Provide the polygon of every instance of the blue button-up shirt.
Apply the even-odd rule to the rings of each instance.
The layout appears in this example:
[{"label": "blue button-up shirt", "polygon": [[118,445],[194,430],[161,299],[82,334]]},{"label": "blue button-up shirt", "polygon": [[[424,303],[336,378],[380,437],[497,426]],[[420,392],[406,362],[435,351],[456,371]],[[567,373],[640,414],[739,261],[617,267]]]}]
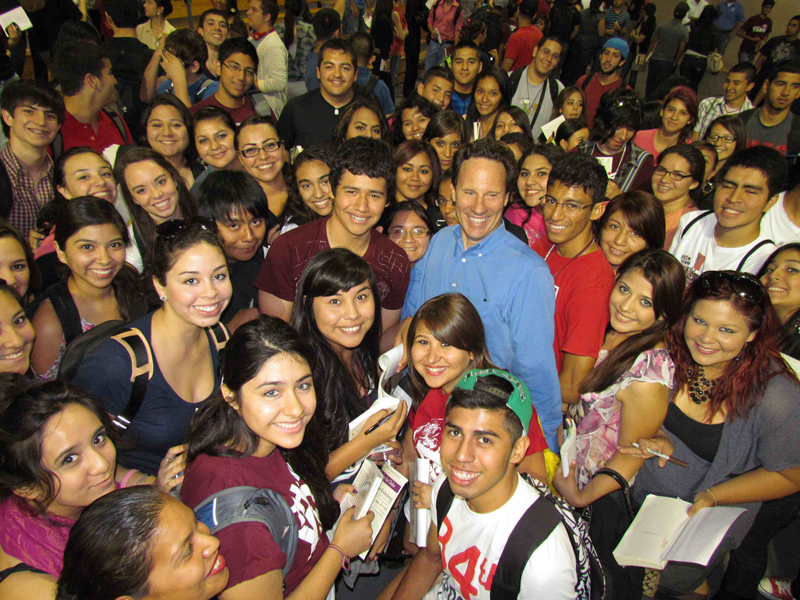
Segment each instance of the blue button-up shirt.
[{"label": "blue button-up shirt", "polygon": [[726,1],[721,2],[716,10],[718,15],[713,24],[722,32],[729,32],[734,29],[738,22],[743,22],[745,19],[745,13],[743,5],[737,0],[731,4]]},{"label": "blue button-up shirt", "polygon": [[412,271],[402,315],[403,319],[412,316],[424,302],[445,292],[461,293],[471,301],[481,316],[493,364],[509,371],[525,382],[530,392],[549,446],[557,452],[556,431],[561,422],[561,396],[553,349],[555,296],[553,279],[545,262],[527,246],[507,231],[501,221],[499,228],[475,245],[465,250],[460,225],[447,227],[433,237],[426,253]]}]

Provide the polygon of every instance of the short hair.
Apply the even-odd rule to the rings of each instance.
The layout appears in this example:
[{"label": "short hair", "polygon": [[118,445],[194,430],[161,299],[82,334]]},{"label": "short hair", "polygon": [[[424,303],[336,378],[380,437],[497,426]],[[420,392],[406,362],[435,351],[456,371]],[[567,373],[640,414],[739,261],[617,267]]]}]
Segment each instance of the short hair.
[{"label": "short hair", "polygon": [[470,49],[474,51],[479,59],[480,57],[480,49],[473,41],[469,40],[461,40],[454,46],[452,54],[452,58],[456,58],[455,57],[456,52],[462,49]]},{"label": "short hair", "polygon": [[423,86],[427,86],[432,80],[438,77],[444,79],[454,85],[455,79],[452,70],[446,68],[442,66],[434,66],[425,71],[422,80]]},{"label": "short hair", "polygon": [[596,229],[598,239],[612,215],[618,211],[622,212],[629,226],[646,244],[648,248],[663,248],[666,237],[666,219],[663,205],[652,194],[638,190],[622,193],[609,201],[603,214],[597,222]]},{"label": "short hair", "polygon": [[318,65],[321,65],[324,61],[324,55],[326,51],[343,52],[350,55],[352,63],[354,68],[357,68],[357,60],[351,44],[347,41],[340,38],[332,38],[323,43],[318,53]]},{"label": "short hair", "polygon": [[58,46],[57,51],[52,52],[52,59],[50,70],[61,86],[64,96],[75,96],[83,89],[86,75],[90,74],[98,78],[102,78],[102,72],[106,61],[110,61],[109,56],[105,49],[95,44],[82,42],[75,40],[68,40]]},{"label": "short hair", "polygon": [[[46,83],[30,79],[14,80],[4,86],[0,100],[0,107],[13,116],[17,108],[23,105],[37,106],[56,113],[58,123],[63,124],[65,116],[65,107],[62,96],[56,90]],[[3,121],[3,130],[6,136],[9,136],[10,127]]]},{"label": "short hair", "polygon": [[68,41],[79,42],[86,42],[100,45],[102,40],[98,31],[94,26],[88,22],[80,20],[69,20],[64,22],[58,30],[58,34],[52,52],[56,52],[61,45]]},{"label": "short hair", "polygon": [[331,38],[341,26],[341,17],[337,11],[332,8],[325,7],[318,10],[314,15],[312,25],[317,38],[321,40],[327,40]]},{"label": "short hair", "polygon": [[748,62],[740,62],[735,65],[729,69],[729,74],[736,73],[740,73],[745,75],[745,78],[748,83],[752,83],[756,80],[757,71],[755,67],[752,63]]},{"label": "short hair", "polygon": [[214,8],[211,8],[204,11],[200,16],[198,22],[198,28],[204,28],[206,18],[211,15],[215,15],[225,19],[227,25],[227,15],[223,12]]},{"label": "short hair", "polygon": [[673,13],[674,18],[679,19],[683,19],[688,13],[690,9],[688,3],[684,2],[679,2],[676,6]]},{"label": "short hair", "polygon": [[555,163],[549,175],[548,186],[557,181],[571,188],[580,187],[591,197],[592,205],[605,200],[605,196],[608,180],[608,176],[605,170],[595,158],[590,155],[580,152],[571,152]]},{"label": "short hair", "polygon": [[524,15],[530,18],[534,17],[538,11],[538,0],[523,0],[519,4],[518,10],[520,14]]},{"label": "short hair", "polygon": [[260,0],[261,9],[264,16],[270,16],[270,21],[273,28],[277,21],[280,9],[277,3],[273,0]]},{"label": "short hair", "polygon": [[371,35],[364,31],[359,31],[349,36],[349,40],[352,51],[357,61],[368,62],[370,58],[374,55],[375,49],[375,43]]},{"label": "short hair", "polygon": [[739,167],[759,170],[767,179],[768,192],[770,198],[782,191],[788,172],[788,168],[785,157],[776,150],[766,146],[761,145],[749,147],[734,153],[725,163],[717,177],[720,182],[732,168]]},{"label": "short hair", "polygon": [[778,77],[780,73],[800,74],[800,60],[792,59],[794,60],[787,60],[780,62],[773,67],[769,74],[768,79],[769,83],[773,81]]},{"label": "short hair", "polygon": [[228,58],[234,54],[239,53],[243,54],[251,58],[256,69],[259,63],[257,51],[254,46],[245,38],[235,37],[227,39],[220,44],[218,52],[218,59],[222,65]]},{"label": "short hair", "polygon": [[456,187],[463,163],[471,159],[485,159],[499,163],[505,168],[505,193],[507,194],[513,191],[515,187],[515,181],[517,176],[516,161],[512,151],[506,144],[489,138],[484,138],[463,146],[455,154],[451,168],[453,185]]},{"label": "short hair", "polygon": [[395,116],[392,125],[395,145],[402,143],[405,139],[402,129],[403,111],[410,109],[416,109],[426,117],[431,119],[441,111],[438,106],[426,98],[416,93],[402,100],[396,107]]},{"label": "short hair", "polygon": [[356,137],[345,141],[339,146],[330,175],[330,183],[331,189],[334,195],[346,171],[354,175],[364,175],[370,178],[381,178],[385,180],[386,184],[387,203],[395,196],[395,186],[396,166],[389,147],[385,142],[365,137]]},{"label": "short hair", "polygon": [[602,95],[595,116],[591,133],[593,141],[604,142],[612,137],[619,128],[626,127],[638,132],[642,122],[642,104],[636,94],[631,90],[623,88],[619,88]]},{"label": "short hair", "polygon": [[775,6],[775,1],[773,0],[764,0],[762,3],[762,8],[769,6]]},{"label": "short hair", "polygon": [[549,34],[542,36],[536,46],[536,48],[540,48],[544,46],[549,40],[555,42],[561,46],[563,51],[565,43],[560,36]]},{"label": "short hair", "polygon": [[112,20],[116,27],[128,29],[137,27],[140,12],[138,0],[105,0],[103,4],[105,12]]},{"label": "short hair", "polygon": [[153,551],[154,537],[159,528],[162,513],[167,503],[175,501],[155,487],[147,485],[118,489],[96,500],[82,512],[80,517],[70,531],[64,554],[64,564],[59,578],[56,599],[69,600],[105,597],[126,597],[141,598],[149,595],[149,577],[154,565]]},{"label": "short hair", "polygon": [[[507,406],[507,399],[503,399],[498,395],[479,389],[468,390],[456,387],[451,393],[446,405],[446,417],[453,408],[463,408],[469,410],[479,409],[502,414],[504,418],[504,425],[511,438],[512,445],[523,436],[524,430],[529,424],[523,424],[517,414]],[[513,384],[500,376],[494,375],[485,375],[479,379],[487,385],[507,393],[509,397],[515,390]]]},{"label": "short hair", "polygon": [[231,213],[247,213],[256,218],[260,217],[268,221],[270,214],[269,207],[265,193],[258,182],[250,174],[243,171],[225,170],[217,170],[208,174],[201,184],[197,196],[197,203],[198,215],[210,218],[225,224],[231,224]]},{"label": "short hair", "polygon": [[165,49],[172,53],[184,64],[185,68],[190,68],[192,64],[197,61],[201,70],[208,58],[208,49],[202,37],[198,32],[188,29],[178,29],[167,36],[165,43]]}]

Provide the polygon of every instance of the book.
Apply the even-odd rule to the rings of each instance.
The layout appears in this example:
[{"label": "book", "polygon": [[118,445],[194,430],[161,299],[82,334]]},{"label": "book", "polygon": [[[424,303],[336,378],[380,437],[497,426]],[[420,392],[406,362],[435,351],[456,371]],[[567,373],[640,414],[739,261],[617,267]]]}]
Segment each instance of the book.
[{"label": "book", "polygon": [[[381,469],[371,460],[364,460],[354,481],[353,485],[357,493],[350,492],[345,496],[340,505],[340,516],[351,507],[356,507],[355,519],[360,519],[371,511],[375,514],[372,523],[372,542],[374,542],[393,506],[403,488],[407,483],[407,479],[393,468],[387,461]],[[367,557],[369,550],[359,554],[363,560]]]},{"label": "book", "polygon": [[652,495],[648,495],[632,523],[612,554],[620,566],[635,566],[662,570],[669,561],[686,562],[707,566],[715,550],[733,523],[746,509],[735,507],[710,507],[701,509],[690,518],[687,513],[691,504],[680,499]]},{"label": "book", "polygon": [[8,33],[8,28],[12,23],[17,25],[22,32],[32,28],[32,25],[27,14],[23,8],[18,6],[18,7],[0,15],[0,24],[7,35]]},{"label": "book", "polygon": [[549,141],[555,134],[558,128],[566,119],[563,115],[559,115],[558,117],[546,123],[541,127],[541,131],[544,135],[545,139]]}]

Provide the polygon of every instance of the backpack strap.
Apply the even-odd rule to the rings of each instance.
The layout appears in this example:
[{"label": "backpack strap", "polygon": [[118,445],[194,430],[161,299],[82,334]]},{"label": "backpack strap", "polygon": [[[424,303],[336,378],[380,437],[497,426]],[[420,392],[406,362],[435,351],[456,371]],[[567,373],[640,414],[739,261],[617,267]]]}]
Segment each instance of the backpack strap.
[{"label": "backpack strap", "polygon": [[128,403],[119,414],[111,421],[120,429],[125,431],[133,420],[141,407],[146,393],[148,384],[153,374],[153,359],[151,347],[142,332],[136,328],[131,328],[111,337],[123,346],[131,357],[131,380],[133,384]]},{"label": "backpack strap", "polygon": [[202,98],[203,92],[212,84],[216,82],[209,78],[204,81],[195,93],[194,98],[194,103],[199,102]]},{"label": "backpack strap", "polygon": [[593,71],[587,76],[586,76],[582,84],[581,83],[581,88],[584,92],[585,91],[590,83],[592,78],[593,78],[597,72]]},{"label": "backpack strap", "polygon": [[61,324],[66,346],[83,332],[81,325],[81,320],[79,312],[69,291],[66,278],[48,289],[48,295],[50,299],[54,310]]},{"label": "backpack strap", "polygon": [[455,496],[450,486],[449,481],[445,479],[437,495],[436,503],[437,529],[440,529],[446,516],[450,509]]},{"label": "backpack strap", "polygon": [[370,78],[369,79],[364,87],[364,91],[366,95],[374,94],[375,89],[377,85],[380,80],[378,76],[374,74],[370,74]]},{"label": "backpack strap", "polygon": [[122,140],[122,145],[125,145],[127,142],[127,132],[125,124],[123,119],[121,115],[117,112],[113,110],[102,109],[111,120],[115,126]]},{"label": "backpack strap", "polygon": [[737,272],[741,272],[748,259],[758,250],[764,246],[768,244],[776,245],[771,239],[765,239],[760,242],[750,249],[741,260],[738,265],[736,269]]},{"label": "backpack strap", "polygon": [[559,82],[557,78],[552,74],[549,78],[549,90],[552,103],[555,107],[557,98],[559,94],[558,84]]},{"label": "backpack strap", "polygon": [[552,502],[546,496],[540,496],[526,511],[519,520],[509,536],[497,565],[497,569],[493,578],[490,593],[490,600],[517,600],[520,592],[522,574],[532,554],[550,535],[562,521],[561,515]]},{"label": "backpack strap", "polygon": [[681,232],[681,238],[683,238],[690,228],[694,226],[697,222],[701,220],[713,212],[712,210],[702,211],[702,213],[690,221]]}]

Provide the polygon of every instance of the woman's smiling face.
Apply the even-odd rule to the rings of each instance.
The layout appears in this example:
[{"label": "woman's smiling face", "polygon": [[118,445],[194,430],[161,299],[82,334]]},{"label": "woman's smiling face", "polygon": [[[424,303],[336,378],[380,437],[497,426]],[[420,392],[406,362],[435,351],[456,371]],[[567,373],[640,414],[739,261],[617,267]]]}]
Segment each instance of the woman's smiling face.
[{"label": "woman's smiling face", "polygon": [[492,77],[484,77],[478,81],[476,87],[474,95],[474,99],[478,112],[481,117],[489,117],[497,112],[502,101],[502,94],[498,82]]}]

